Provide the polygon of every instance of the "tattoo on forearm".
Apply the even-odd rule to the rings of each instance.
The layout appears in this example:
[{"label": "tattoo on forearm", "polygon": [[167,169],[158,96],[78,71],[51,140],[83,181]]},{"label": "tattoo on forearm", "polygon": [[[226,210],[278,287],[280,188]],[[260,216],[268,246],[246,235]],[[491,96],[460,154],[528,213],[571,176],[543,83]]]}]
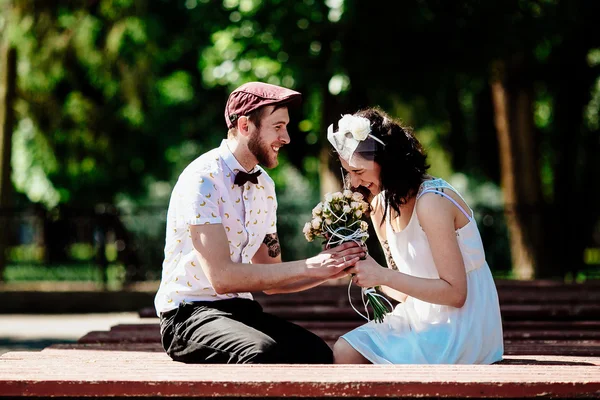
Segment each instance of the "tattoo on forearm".
[{"label": "tattoo on forearm", "polygon": [[274,234],[267,234],[263,242],[267,247],[269,256],[273,258],[278,257],[281,253],[281,249],[277,233],[272,233]]},{"label": "tattoo on forearm", "polygon": [[381,242],[382,247],[389,267],[392,269],[397,271],[398,269],[397,265],[396,265],[391,253],[388,242],[386,239],[385,241]]}]

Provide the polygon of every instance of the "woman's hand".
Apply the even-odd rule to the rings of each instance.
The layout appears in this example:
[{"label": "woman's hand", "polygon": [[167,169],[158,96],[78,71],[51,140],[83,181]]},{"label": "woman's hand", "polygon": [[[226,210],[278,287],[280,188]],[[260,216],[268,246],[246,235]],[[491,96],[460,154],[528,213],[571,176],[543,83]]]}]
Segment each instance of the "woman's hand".
[{"label": "woman's hand", "polygon": [[361,287],[373,287],[385,284],[385,275],[389,270],[380,266],[372,257],[367,255],[365,260],[359,261],[353,267],[348,270],[348,272],[354,275],[352,279],[355,284]]},{"label": "woman's hand", "polygon": [[347,274],[344,270],[355,265],[355,263],[366,255],[365,249],[361,246],[353,242],[348,242],[336,247],[325,250],[317,255],[306,260],[307,276],[315,278],[327,278],[343,276]]}]

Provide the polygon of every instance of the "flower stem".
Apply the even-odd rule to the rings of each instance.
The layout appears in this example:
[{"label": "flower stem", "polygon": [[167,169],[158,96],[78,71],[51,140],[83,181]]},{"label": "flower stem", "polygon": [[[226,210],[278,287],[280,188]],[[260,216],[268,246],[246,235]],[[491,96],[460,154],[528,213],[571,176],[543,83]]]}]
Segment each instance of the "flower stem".
[{"label": "flower stem", "polygon": [[367,294],[367,298],[370,305],[373,310],[373,319],[378,323],[383,322],[385,316],[389,311],[381,301],[380,299],[375,296],[371,294]]}]

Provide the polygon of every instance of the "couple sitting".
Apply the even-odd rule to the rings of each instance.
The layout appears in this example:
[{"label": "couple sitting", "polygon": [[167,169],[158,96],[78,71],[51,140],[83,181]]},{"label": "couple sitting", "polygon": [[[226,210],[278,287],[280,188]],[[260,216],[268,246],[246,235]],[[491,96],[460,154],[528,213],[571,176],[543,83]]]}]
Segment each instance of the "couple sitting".
[{"label": "couple sitting", "polygon": [[[491,364],[502,359],[503,343],[498,297],[472,211],[459,194],[447,182],[427,175],[426,156],[413,134],[381,111],[373,109],[358,112],[329,130],[328,138],[336,151],[353,187],[368,192],[371,221],[387,257],[387,268],[383,268],[359,245],[346,243],[305,260],[282,262],[276,226],[277,203],[273,181],[260,165],[270,169],[277,165],[279,149],[290,142],[287,126],[289,122],[288,107],[300,102],[300,93],[274,85],[252,82],[241,86],[230,94],[224,111],[229,134],[219,147],[200,156],[184,170],[173,189],[168,210],[166,243],[161,284],[155,299],[164,349],[173,360],[189,363],[345,363]],[[385,294],[401,302],[381,323],[372,321],[342,336],[332,349],[317,336],[303,328],[264,312],[249,292],[262,291],[271,294],[301,291],[353,273],[353,282],[362,287],[380,286]],[[351,130],[354,123],[367,128],[358,133]]]}]

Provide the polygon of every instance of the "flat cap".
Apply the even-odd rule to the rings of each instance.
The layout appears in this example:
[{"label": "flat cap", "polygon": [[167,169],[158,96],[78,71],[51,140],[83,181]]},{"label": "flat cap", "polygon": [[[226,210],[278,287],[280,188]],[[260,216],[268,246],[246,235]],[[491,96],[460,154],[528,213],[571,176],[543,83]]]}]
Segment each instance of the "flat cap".
[{"label": "flat cap", "polygon": [[299,92],[279,86],[260,82],[249,82],[235,89],[229,96],[225,109],[225,118],[228,128],[234,127],[237,119],[242,116],[246,116],[253,111],[261,107],[269,105],[279,105],[283,104],[296,105],[300,103],[301,99],[301,95]]}]

